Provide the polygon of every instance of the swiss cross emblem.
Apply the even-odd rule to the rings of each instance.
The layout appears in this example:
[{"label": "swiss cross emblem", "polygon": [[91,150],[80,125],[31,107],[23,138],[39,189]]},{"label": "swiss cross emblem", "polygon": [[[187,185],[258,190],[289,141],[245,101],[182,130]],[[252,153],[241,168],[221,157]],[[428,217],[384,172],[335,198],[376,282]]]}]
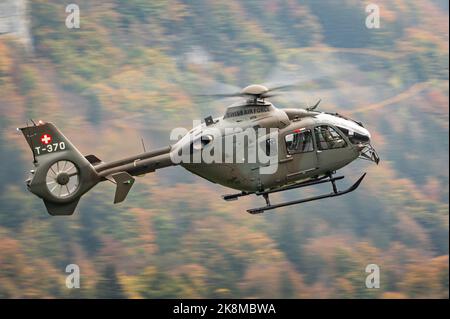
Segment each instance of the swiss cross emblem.
[{"label": "swiss cross emblem", "polygon": [[52,137],[50,135],[46,134],[45,134],[41,136],[41,142],[45,144],[49,144],[52,140]]}]

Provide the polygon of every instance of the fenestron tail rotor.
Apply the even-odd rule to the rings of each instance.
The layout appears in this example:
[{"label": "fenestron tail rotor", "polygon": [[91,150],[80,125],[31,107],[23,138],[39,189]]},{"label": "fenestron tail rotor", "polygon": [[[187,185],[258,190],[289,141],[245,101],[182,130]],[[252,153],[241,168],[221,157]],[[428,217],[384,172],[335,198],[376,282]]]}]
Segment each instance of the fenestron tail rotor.
[{"label": "fenestron tail rotor", "polygon": [[64,198],[69,197],[76,192],[79,185],[79,171],[74,163],[70,161],[66,160],[61,160],[56,162],[50,166],[47,172],[46,179],[46,184],[49,191],[54,197],[59,198]]}]

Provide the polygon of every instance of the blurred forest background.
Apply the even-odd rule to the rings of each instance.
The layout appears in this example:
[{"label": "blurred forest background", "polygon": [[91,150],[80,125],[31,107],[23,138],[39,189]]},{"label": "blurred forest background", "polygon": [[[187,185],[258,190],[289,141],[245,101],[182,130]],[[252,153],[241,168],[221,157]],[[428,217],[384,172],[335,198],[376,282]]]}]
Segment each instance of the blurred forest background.
[{"label": "blurred forest background", "polygon": [[[173,0],[163,1],[141,0],[68,1],[56,0],[0,0],[0,298],[104,297],[109,298],[195,298],[199,297],[274,298],[449,298],[449,77],[449,9],[447,0],[375,0],[381,11],[381,28],[366,29],[366,1],[296,0]],[[203,180],[179,167],[165,169],[139,179],[124,204],[112,205],[114,185],[103,182],[83,197],[73,217],[49,217],[41,200],[27,192],[24,182],[32,165],[31,153],[16,127],[23,126],[29,118],[54,122],[84,154],[94,154],[107,161],[143,151],[140,140],[143,136],[148,150],[170,144],[169,131],[174,127],[191,127],[193,119],[222,115],[229,100],[209,101],[192,96],[199,93],[222,93],[254,83],[285,83],[291,81],[305,84],[300,91],[272,100],[279,107],[302,107],[322,97],[321,110],[336,111],[362,121],[373,134],[374,145],[382,160],[379,166],[360,161],[342,170],[352,181],[364,171],[369,173],[358,191],[342,197],[290,207],[257,216],[248,215],[244,209],[261,204],[261,198],[246,198],[228,204],[219,197],[230,190]],[[381,289],[365,288],[365,266],[374,263],[381,268]],[[74,263],[81,267],[81,289],[67,289],[65,266]],[[67,29],[65,7],[71,2],[80,5],[80,29]],[[324,190],[319,189],[278,195],[278,199],[299,197]]]}]

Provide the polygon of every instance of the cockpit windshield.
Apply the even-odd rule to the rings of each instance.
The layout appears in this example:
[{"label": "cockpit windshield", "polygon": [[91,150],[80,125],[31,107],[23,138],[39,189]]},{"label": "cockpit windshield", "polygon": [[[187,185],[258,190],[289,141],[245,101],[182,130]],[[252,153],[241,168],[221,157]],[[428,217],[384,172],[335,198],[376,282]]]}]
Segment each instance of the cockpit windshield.
[{"label": "cockpit windshield", "polygon": [[331,115],[347,120],[351,121],[357,124],[362,127],[364,127],[362,123],[353,119],[350,118],[342,115],[342,114],[337,113],[333,113],[325,112],[327,114]]},{"label": "cockpit windshield", "polygon": [[347,136],[352,144],[359,144],[361,143],[366,144],[370,142],[370,140],[368,136],[364,135],[358,133],[342,127],[338,127],[339,130]]}]

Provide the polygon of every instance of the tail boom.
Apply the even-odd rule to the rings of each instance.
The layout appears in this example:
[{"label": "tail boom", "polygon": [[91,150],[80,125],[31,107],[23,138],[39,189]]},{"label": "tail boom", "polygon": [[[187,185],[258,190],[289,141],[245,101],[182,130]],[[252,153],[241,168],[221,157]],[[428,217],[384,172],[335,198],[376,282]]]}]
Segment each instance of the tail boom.
[{"label": "tail boom", "polygon": [[126,197],[135,180],[132,176],[141,175],[163,167],[174,165],[170,158],[170,147],[160,149],[133,156],[109,163],[104,163],[94,155],[83,156],[73,144],[51,123],[40,123],[38,125],[28,126],[19,129],[23,134],[33,154],[35,169],[31,170],[31,176],[26,182],[28,189],[43,200],[50,215],[72,215],[81,197],[94,186],[101,181],[109,180],[117,185],[114,199],[114,203],[122,202]]}]

